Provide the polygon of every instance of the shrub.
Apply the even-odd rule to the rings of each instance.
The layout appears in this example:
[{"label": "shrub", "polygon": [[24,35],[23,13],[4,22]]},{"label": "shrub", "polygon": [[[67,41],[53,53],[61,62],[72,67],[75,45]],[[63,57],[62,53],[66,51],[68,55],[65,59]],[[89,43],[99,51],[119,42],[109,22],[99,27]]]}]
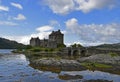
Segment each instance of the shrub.
[{"label": "shrub", "polygon": [[67,46],[64,44],[59,44],[58,43],[57,48],[63,48]]},{"label": "shrub", "polygon": [[26,48],[27,49],[32,49],[32,46],[31,45],[27,45]]},{"label": "shrub", "polygon": [[53,49],[52,47],[49,51],[51,52],[55,50]]},{"label": "shrub", "polygon": [[45,52],[48,52],[48,49],[45,49]]},{"label": "shrub", "polygon": [[78,44],[74,43],[76,44],[74,44],[70,46],[74,48],[79,47],[84,47],[82,45]]},{"label": "shrub", "polygon": [[39,48],[33,48],[32,51],[35,52],[40,52],[42,50]]},{"label": "shrub", "polygon": [[17,51],[21,51],[24,50],[20,48],[18,49],[17,50]]},{"label": "shrub", "polygon": [[112,56],[111,57],[119,56],[118,55],[117,53],[110,52],[112,53],[108,53]]}]

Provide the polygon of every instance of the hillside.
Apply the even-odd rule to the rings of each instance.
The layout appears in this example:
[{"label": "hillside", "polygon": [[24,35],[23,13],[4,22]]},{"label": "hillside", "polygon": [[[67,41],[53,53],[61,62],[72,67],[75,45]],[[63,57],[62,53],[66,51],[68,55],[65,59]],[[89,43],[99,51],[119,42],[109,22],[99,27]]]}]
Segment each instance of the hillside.
[{"label": "hillside", "polygon": [[117,44],[104,44],[92,47],[90,48],[102,49],[119,49],[120,51],[120,43],[115,43]]},{"label": "hillside", "polygon": [[17,41],[12,41],[4,38],[0,38],[0,49],[14,49],[25,48],[25,45],[24,45],[20,43],[15,42]]}]

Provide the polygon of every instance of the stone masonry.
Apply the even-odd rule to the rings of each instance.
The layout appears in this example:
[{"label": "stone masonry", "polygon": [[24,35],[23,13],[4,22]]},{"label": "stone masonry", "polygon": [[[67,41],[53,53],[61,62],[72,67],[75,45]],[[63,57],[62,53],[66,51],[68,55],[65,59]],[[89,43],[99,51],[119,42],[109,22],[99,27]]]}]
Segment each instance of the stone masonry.
[{"label": "stone masonry", "polygon": [[41,40],[37,37],[38,38],[31,38],[30,43],[31,46],[38,46],[48,48],[58,48],[56,47],[60,44],[64,44],[64,34],[62,34],[60,30],[56,31],[52,31],[52,33],[50,34],[48,39],[45,39]]}]

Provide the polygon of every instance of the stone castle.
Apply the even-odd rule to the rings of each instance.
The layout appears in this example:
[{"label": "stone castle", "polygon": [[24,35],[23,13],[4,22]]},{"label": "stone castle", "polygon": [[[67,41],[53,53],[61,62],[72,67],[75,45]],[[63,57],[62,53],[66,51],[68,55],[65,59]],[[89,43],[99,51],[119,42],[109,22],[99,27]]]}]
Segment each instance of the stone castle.
[{"label": "stone castle", "polygon": [[60,45],[63,45],[64,43],[64,34],[62,34],[60,30],[56,31],[52,31],[52,33],[50,34],[48,39],[45,39],[41,40],[37,37],[38,38],[31,38],[30,43],[31,46],[38,46],[46,48],[57,48],[59,44]]}]

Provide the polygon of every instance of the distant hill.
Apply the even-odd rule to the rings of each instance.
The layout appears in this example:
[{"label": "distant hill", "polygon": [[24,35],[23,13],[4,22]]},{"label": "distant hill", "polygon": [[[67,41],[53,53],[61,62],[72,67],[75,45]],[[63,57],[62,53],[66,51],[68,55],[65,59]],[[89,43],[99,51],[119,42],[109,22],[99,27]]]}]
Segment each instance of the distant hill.
[{"label": "distant hill", "polygon": [[0,38],[0,49],[14,49],[25,48],[25,45],[24,45],[20,43],[15,42],[17,41],[12,41],[4,38]]},{"label": "distant hill", "polygon": [[115,43],[117,44],[104,44],[96,46],[91,47],[91,48],[102,49],[119,49],[120,51],[120,43]]}]

